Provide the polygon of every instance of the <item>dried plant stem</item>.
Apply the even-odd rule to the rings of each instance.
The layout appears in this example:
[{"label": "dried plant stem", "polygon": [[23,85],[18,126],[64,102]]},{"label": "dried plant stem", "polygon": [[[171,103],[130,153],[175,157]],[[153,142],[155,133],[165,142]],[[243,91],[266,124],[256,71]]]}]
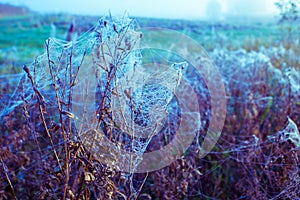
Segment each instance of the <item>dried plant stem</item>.
[{"label": "dried plant stem", "polygon": [[29,113],[27,109],[27,101],[25,99],[23,88],[23,81],[22,84],[20,84],[19,88],[22,95],[21,94],[21,98],[24,104],[23,103],[23,108],[24,114],[26,121],[27,124],[30,125],[30,129],[32,132],[33,137],[34,135],[34,141],[35,141],[37,145],[40,158],[40,160],[38,161],[42,161],[42,153],[41,148],[36,135],[36,132],[33,127],[31,127],[29,120]]},{"label": "dried plant stem", "polygon": [[59,160],[58,155],[54,146],[54,144],[48,128],[45,120],[44,113],[45,112],[43,107],[45,104],[44,99],[40,92],[37,89],[34,81],[27,66],[25,64],[23,68],[24,69],[27,74],[27,75],[31,82],[33,88],[37,97],[39,105],[39,110],[41,114],[42,119],[44,127],[51,144],[53,151],[55,157],[61,171],[62,171],[62,168]]},{"label": "dried plant stem", "polygon": [[62,132],[64,141],[65,159],[65,182],[63,199],[66,199],[68,189],[69,175],[69,159],[68,140],[67,135],[65,131],[65,124],[64,124],[62,115],[63,111],[61,106],[60,99],[58,92],[58,87],[56,83],[55,78],[52,67],[53,63],[54,62],[50,59],[49,44],[49,39],[46,43],[46,47],[48,59],[48,65],[50,72],[51,78],[52,76],[52,81],[54,86],[57,103],[58,109],[60,113],[60,121],[62,129],[61,128]]},{"label": "dried plant stem", "polygon": [[8,175],[8,169],[3,160],[1,159],[3,158],[0,158],[2,165],[3,168],[5,173],[6,178],[12,190],[12,192],[15,200],[16,199],[17,199],[15,191],[10,179]]},{"label": "dried plant stem", "polygon": [[[71,87],[73,83],[72,78],[73,80],[72,73],[72,59],[73,51],[70,52],[69,63],[70,64],[69,71],[69,86]],[[72,91],[70,87],[68,97],[68,112],[71,112],[72,95]],[[69,132],[71,132],[72,129],[71,124],[71,119],[69,116],[68,119]]]},{"label": "dried plant stem", "polygon": [[138,191],[138,195],[139,194],[143,187],[148,177],[149,173],[150,172],[147,172],[145,177]]}]

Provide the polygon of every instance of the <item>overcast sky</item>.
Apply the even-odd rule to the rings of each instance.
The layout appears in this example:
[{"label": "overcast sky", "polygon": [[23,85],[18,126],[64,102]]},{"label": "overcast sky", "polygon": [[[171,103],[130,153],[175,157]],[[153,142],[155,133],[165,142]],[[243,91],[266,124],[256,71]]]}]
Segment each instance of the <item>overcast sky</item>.
[{"label": "overcast sky", "polygon": [[161,18],[174,18],[197,19],[202,19],[207,17],[222,18],[222,16],[260,16],[270,16],[276,12],[274,5],[275,0],[0,0],[0,2],[26,6],[35,11],[44,12],[61,12],[77,14],[94,15],[101,15],[106,14],[109,9],[113,15],[121,15],[126,11],[132,16],[156,17]]}]

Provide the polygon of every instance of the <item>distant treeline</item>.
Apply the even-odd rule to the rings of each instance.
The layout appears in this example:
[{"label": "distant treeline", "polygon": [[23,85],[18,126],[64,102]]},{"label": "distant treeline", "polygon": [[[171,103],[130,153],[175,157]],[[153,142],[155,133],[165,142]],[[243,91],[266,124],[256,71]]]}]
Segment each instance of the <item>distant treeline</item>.
[{"label": "distant treeline", "polygon": [[9,4],[1,4],[0,2],[0,16],[13,15],[22,15],[27,14],[31,11],[26,7],[22,6],[17,6]]}]

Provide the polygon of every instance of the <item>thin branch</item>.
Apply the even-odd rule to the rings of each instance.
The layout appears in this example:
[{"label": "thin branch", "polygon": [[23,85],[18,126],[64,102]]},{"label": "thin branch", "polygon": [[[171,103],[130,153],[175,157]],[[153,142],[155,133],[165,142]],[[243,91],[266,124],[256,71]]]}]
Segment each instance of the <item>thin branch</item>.
[{"label": "thin branch", "polygon": [[16,199],[17,199],[15,191],[11,181],[9,177],[8,172],[9,172],[7,167],[2,159],[3,158],[0,158],[2,165],[3,168],[5,173],[6,178],[12,190],[12,192],[15,200]]},{"label": "thin branch", "polygon": [[39,110],[41,115],[44,127],[51,144],[54,154],[55,157],[61,171],[63,172],[58,156],[58,155],[54,146],[54,144],[48,128],[46,123],[44,115],[45,109],[45,103],[44,98],[41,93],[40,93],[36,87],[35,83],[30,73],[30,71],[29,69],[25,64],[23,68],[31,82],[33,89],[34,90],[37,97],[38,102],[39,106]]}]

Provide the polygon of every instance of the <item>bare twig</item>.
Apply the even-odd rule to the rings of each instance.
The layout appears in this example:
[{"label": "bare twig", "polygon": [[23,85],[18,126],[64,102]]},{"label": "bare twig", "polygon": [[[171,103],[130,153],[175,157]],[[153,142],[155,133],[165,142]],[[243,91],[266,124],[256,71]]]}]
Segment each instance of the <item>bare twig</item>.
[{"label": "bare twig", "polygon": [[48,65],[50,73],[52,78],[52,82],[54,86],[57,103],[58,109],[60,113],[59,112],[61,126],[62,128],[62,132],[64,140],[65,159],[65,182],[63,199],[66,199],[68,189],[69,175],[69,157],[68,140],[67,135],[65,131],[66,129],[65,124],[63,121],[62,113],[63,111],[61,106],[60,99],[58,91],[58,87],[55,80],[55,76],[53,72],[53,66],[54,62],[50,59],[49,44],[50,40],[49,39],[46,43],[46,47],[48,59]]},{"label": "bare twig", "polygon": [[16,199],[17,199],[15,191],[11,181],[8,174],[9,172],[7,167],[2,159],[3,158],[0,158],[2,165],[3,168],[5,173],[6,178],[12,190],[12,192],[15,200]]},{"label": "bare twig", "polygon": [[59,160],[58,155],[54,146],[54,144],[45,120],[44,111],[45,113],[45,103],[44,98],[41,93],[40,93],[36,87],[35,83],[30,73],[30,71],[29,69],[25,64],[23,68],[31,82],[33,89],[34,90],[37,97],[38,102],[39,106],[39,110],[41,115],[44,127],[51,144],[53,151],[54,155],[59,166],[61,171],[62,171],[62,168]]}]

